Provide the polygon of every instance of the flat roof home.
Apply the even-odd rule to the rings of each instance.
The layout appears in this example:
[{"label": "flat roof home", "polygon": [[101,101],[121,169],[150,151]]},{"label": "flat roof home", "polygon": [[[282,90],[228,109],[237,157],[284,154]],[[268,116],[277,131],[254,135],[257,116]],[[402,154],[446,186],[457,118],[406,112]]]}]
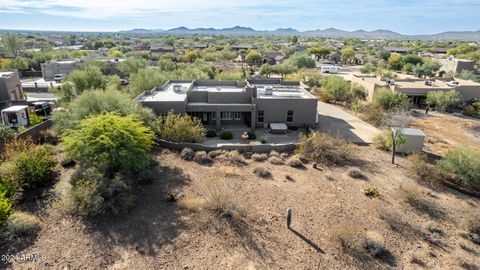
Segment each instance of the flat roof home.
[{"label": "flat roof home", "polygon": [[407,54],[413,51],[412,50],[412,49],[405,47],[384,47],[383,50],[387,52],[394,53],[403,54]]},{"label": "flat roof home", "polygon": [[66,75],[70,73],[82,64],[80,59],[72,59],[70,60],[50,60],[46,62],[41,64],[42,77],[43,77],[45,81],[50,81],[54,80],[54,76],[57,74],[61,74]]},{"label": "flat roof home", "polygon": [[6,72],[0,72],[0,109],[6,108],[12,105],[12,102],[24,100],[23,95],[23,90],[19,75],[17,71],[8,71]]},{"label": "flat roof home", "polygon": [[315,125],[317,118],[317,98],[307,91],[304,85],[298,82],[290,82],[273,79],[267,80],[226,81],[206,80],[182,81],[169,81],[165,84],[139,95],[136,100],[145,106],[151,108],[157,115],[163,115],[171,111],[178,113],[186,113],[200,119],[205,126],[210,126],[218,130],[231,126],[246,126],[254,129],[263,127],[271,123],[283,123],[289,126],[302,127]]},{"label": "flat roof home", "polygon": [[175,47],[171,46],[159,45],[154,45],[156,46],[151,46],[149,50],[151,55],[163,55],[169,53],[174,53],[175,51]]},{"label": "flat roof home", "polygon": [[241,44],[239,45],[235,45],[231,47],[234,50],[240,51],[241,50],[246,50],[255,49],[259,48],[255,45],[251,44]]},{"label": "flat roof home", "polygon": [[475,61],[471,60],[461,59],[456,59],[452,56],[447,57],[449,58],[444,59],[440,59],[438,60],[442,66],[440,69],[440,73],[447,73],[449,72],[458,73],[464,70],[471,71],[475,71]]}]

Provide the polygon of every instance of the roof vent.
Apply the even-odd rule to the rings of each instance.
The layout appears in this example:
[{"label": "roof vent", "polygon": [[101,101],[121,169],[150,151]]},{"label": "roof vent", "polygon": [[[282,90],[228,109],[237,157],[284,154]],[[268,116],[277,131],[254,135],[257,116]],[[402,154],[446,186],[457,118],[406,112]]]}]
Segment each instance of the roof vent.
[{"label": "roof vent", "polygon": [[178,84],[174,84],[173,87],[174,92],[177,93],[181,92],[181,85]]},{"label": "roof vent", "polygon": [[425,83],[425,85],[430,86],[434,85],[432,84],[434,83],[430,80],[426,80]]}]

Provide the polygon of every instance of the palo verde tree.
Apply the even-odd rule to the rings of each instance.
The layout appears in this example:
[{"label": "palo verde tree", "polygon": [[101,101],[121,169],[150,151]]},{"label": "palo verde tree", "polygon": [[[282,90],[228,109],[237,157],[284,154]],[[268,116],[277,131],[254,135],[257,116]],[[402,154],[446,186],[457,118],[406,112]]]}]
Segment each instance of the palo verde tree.
[{"label": "palo verde tree", "polygon": [[401,128],[392,128],[392,130],[388,132],[387,143],[387,147],[391,148],[392,154],[392,164],[395,164],[395,156],[397,148],[402,145],[406,143],[406,137]]}]

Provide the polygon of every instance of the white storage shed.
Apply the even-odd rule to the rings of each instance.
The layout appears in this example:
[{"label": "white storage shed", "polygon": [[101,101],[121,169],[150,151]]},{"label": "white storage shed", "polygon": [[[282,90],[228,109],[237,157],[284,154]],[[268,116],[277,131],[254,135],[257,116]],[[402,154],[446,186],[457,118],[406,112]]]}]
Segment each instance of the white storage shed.
[{"label": "white storage shed", "polygon": [[1,111],[2,120],[3,124],[9,127],[21,127],[26,126],[28,125],[29,115],[29,111],[28,106],[24,105],[15,105],[17,106],[12,106],[5,109]]}]

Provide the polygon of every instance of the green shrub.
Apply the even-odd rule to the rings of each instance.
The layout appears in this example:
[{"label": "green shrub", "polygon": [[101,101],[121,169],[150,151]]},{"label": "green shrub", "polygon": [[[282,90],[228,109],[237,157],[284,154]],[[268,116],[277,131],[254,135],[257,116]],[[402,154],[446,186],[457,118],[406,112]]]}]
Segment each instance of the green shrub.
[{"label": "green shrub", "polygon": [[7,141],[13,139],[14,135],[14,133],[12,129],[11,128],[4,125],[0,125],[0,144],[2,144]]},{"label": "green shrub", "polygon": [[395,92],[388,88],[381,88],[376,90],[373,97],[373,104],[378,106],[387,111],[397,109],[407,108],[410,102],[407,96],[403,93]]},{"label": "green shrub", "polygon": [[426,102],[431,106],[436,108],[442,111],[446,111],[451,108],[456,106],[461,103],[463,99],[461,95],[458,91],[454,90],[451,90],[447,92],[443,91],[432,91],[427,94]]},{"label": "green shrub", "polygon": [[325,133],[316,132],[308,136],[303,136],[300,140],[301,142],[295,152],[308,160],[313,162],[342,165],[351,162],[354,158],[354,146],[341,138],[337,138]]},{"label": "green shrub", "polygon": [[39,116],[34,113],[30,113],[29,118],[29,123],[32,127],[33,126],[37,125],[43,122],[42,117]]},{"label": "green shrub", "polygon": [[151,162],[151,148],[154,136],[153,132],[140,121],[136,115],[131,115],[123,117],[116,113],[104,113],[104,114],[87,118],[80,121],[78,129],[72,130],[67,130],[62,140],[62,145],[68,156],[80,161],[81,165],[85,167],[93,166],[109,173],[111,177],[116,172],[123,170],[127,170],[136,172],[147,167]]},{"label": "green shrub", "polygon": [[215,130],[207,130],[205,134],[206,134],[206,137],[213,138],[211,137],[216,137],[217,133]]},{"label": "green shrub", "polygon": [[11,213],[13,212],[12,205],[9,199],[5,198],[4,194],[0,194],[0,228],[4,226],[6,223]]},{"label": "green shrub", "polygon": [[67,129],[72,129],[82,120],[88,117],[101,114],[105,112],[117,112],[120,116],[125,116],[133,114],[139,115],[140,119],[148,126],[152,127],[154,122],[155,116],[152,110],[143,106],[134,100],[126,93],[113,89],[109,89],[105,90],[94,90],[85,92],[73,100],[69,105],[69,110],[61,112],[60,110],[53,113],[54,126],[54,130],[61,132]]},{"label": "green shrub", "polygon": [[382,132],[382,133],[375,135],[372,140],[374,147],[381,150],[386,150],[390,149],[387,146],[387,134],[386,132]]},{"label": "green shrub", "polygon": [[474,107],[470,105],[468,105],[463,108],[463,114],[469,116],[476,116],[478,113],[477,109]]},{"label": "green shrub", "polygon": [[0,194],[2,194],[7,198],[9,199],[12,198],[16,191],[18,187],[14,181],[14,180],[6,178],[8,177],[3,176],[0,181]]},{"label": "green shrub", "polygon": [[227,131],[224,131],[220,133],[220,138],[224,140],[228,140],[233,139],[233,135],[232,133]]},{"label": "green shrub", "polygon": [[39,186],[52,179],[55,173],[55,169],[57,162],[54,158],[51,149],[47,147],[41,146],[35,146],[29,152],[19,153],[15,160],[14,176],[18,181],[21,185],[25,185],[29,187],[35,187]]},{"label": "green shrub", "polygon": [[439,163],[440,167],[447,172],[454,174],[456,179],[461,183],[469,187],[480,188],[480,151],[467,146],[461,146],[448,151],[446,155]]},{"label": "green shrub", "polygon": [[119,215],[134,204],[134,197],[132,194],[131,183],[119,175],[116,175],[113,179],[105,178],[102,173],[92,168],[78,171],[72,176],[71,180],[72,188],[69,193],[70,204],[72,213],[82,216],[96,216],[111,213],[115,215]]},{"label": "green shrub", "polygon": [[205,131],[200,120],[197,118],[192,118],[191,116],[184,114],[174,114],[173,112],[169,112],[167,116],[159,116],[157,123],[157,133],[160,138],[166,140],[174,142],[202,142],[205,138]]},{"label": "green shrub", "polygon": [[365,188],[364,191],[364,195],[371,198],[378,198],[382,197],[382,196],[378,189],[374,187],[369,187],[371,188]]}]

